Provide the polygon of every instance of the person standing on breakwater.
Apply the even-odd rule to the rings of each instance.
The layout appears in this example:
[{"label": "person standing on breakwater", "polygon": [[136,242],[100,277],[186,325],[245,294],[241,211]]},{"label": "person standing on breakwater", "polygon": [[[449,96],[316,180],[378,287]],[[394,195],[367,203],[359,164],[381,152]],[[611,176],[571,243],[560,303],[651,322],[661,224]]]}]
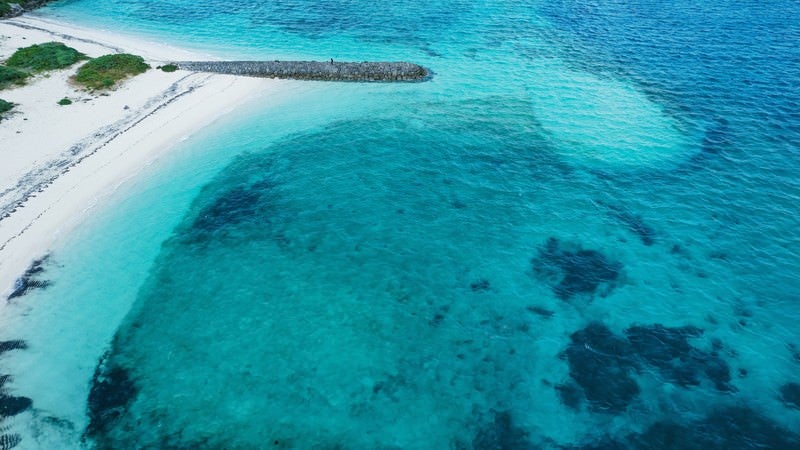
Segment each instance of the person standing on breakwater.
[{"label": "person standing on breakwater", "polygon": [[334,61],[332,57],[331,60],[331,64],[334,64]]}]

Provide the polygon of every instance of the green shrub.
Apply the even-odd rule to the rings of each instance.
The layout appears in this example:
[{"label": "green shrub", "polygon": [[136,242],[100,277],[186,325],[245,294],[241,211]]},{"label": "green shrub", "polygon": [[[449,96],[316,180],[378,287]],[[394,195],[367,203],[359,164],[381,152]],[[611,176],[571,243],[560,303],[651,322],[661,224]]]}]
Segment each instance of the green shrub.
[{"label": "green shrub", "polygon": [[22,71],[4,66],[0,66],[0,89],[4,89],[13,84],[22,85],[28,75],[28,74]]},{"label": "green shrub", "polygon": [[4,114],[14,108],[15,104],[9,102],[2,99],[0,99],[0,120],[2,120]]},{"label": "green shrub", "polygon": [[1,0],[0,1],[0,16],[2,16],[10,12],[11,8],[10,3],[18,3],[17,1]]},{"label": "green shrub", "polygon": [[174,64],[168,64],[160,67],[163,72],[168,72],[168,73],[177,71],[178,70],[178,66]]},{"label": "green shrub", "polygon": [[70,105],[73,103],[69,98],[65,97],[63,98],[57,102],[57,104],[63,106]]},{"label": "green shrub", "polygon": [[81,60],[86,59],[86,56],[74,49],[59,42],[49,42],[19,49],[7,60],[6,65],[13,68],[24,69],[36,72],[40,71],[62,69],[70,66]]},{"label": "green shrub", "polygon": [[111,55],[105,55],[91,60],[79,68],[75,77],[75,81],[91,89],[97,89],[110,88],[117,82],[130,76],[136,75],[144,72],[151,67],[145,63],[142,57],[128,54],[113,54]]}]

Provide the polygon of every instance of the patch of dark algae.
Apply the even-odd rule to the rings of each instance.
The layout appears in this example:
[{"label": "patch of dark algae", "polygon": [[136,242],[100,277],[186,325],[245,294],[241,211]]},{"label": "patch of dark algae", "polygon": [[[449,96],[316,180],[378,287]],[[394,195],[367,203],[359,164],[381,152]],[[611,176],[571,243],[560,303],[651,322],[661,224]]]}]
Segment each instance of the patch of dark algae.
[{"label": "patch of dark algae", "polygon": [[[8,375],[2,375],[0,378],[0,426],[8,418],[15,416],[31,408],[33,403],[30,398],[22,396],[13,396],[6,390],[5,386],[12,378]],[[18,434],[12,433],[0,434],[0,450],[7,450],[15,447],[21,442],[21,438]],[[19,340],[12,340],[10,341],[0,341],[0,355],[8,351],[15,350],[22,350],[27,348],[25,341]],[[6,431],[2,427],[0,430]]]},{"label": "patch of dark algae", "polygon": [[622,270],[622,264],[611,259],[599,251],[588,249],[583,249],[580,245],[562,242],[552,236],[538,251],[538,255],[531,260],[531,264],[534,274],[550,285],[553,292],[560,299],[566,301],[580,295],[592,297],[595,295],[606,296],[613,290]]},{"label": "patch of dark algae", "polygon": [[702,334],[703,330],[692,326],[678,327],[666,327],[660,324],[636,326],[627,329],[624,336],[616,335],[602,323],[593,322],[571,335],[571,343],[561,355],[568,361],[570,380],[555,387],[562,403],[571,408],[578,409],[585,397],[590,411],[611,414],[619,414],[625,411],[641,392],[635,377],[639,372],[658,372],[664,380],[686,389],[699,385],[705,378],[720,392],[730,392],[735,390],[731,384],[730,368],[715,350],[707,351],[694,347],[688,340]]},{"label": "patch of dark algae", "polygon": [[43,257],[33,261],[23,274],[23,275],[16,280],[12,291],[7,298],[9,301],[25,295],[33,289],[43,289],[49,286],[50,282],[47,280],[42,280],[38,278],[44,271],[44,265],[49,258],[49,254]]},{"label": "patch of dark algae", "polygon": [[757,449],[796,450],[800,449],[800,436],[793,430],[784,429],[755,410],[744,406],[735,406],[716,409],[703,418],[687,422],[661,421],[655,423],[642,433],[635,433],[619,438],[606,437],[597,441],[573,447],[582,450],[655,450],[659,449],[682,450],[753,450]]}]

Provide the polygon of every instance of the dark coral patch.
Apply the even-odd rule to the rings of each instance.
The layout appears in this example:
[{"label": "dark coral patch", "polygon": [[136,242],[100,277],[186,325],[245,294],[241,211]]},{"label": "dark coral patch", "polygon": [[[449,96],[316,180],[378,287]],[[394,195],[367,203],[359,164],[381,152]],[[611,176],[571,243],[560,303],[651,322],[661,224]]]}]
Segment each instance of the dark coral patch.
[{"label": "dark coral patch", "polygon": [[791,382],[785,384],[780,388],[781,400],[788,406],[796,409],[800,409],[800,383]]},{"label": "dark coral patch", "polygon": [[571,377],[582,389],[591,410],[598,412],[617,413],[624,411],[640,392],[639,387],[632,375],[636,367],[636,362],[632,347],[626,339],[615,335],[605,325],[595,322],[572,334],[571,343],[565,353],[570,368],[569,373]]},{"label": "dark coral patch", "polygon": [[94,436],[110,430],[113,424],[124,412],[126,407],[133,399],[137,393],[137,389],[127,370],[118,366],[108,366],[107,361],[107,355],[105,355],[98,364],[94,374],[88,400],[89,423],[86,432],[90,436]]},{"label": "dark coral patch", "polygon": [[548,282],[556,296],[562,300],[569,300],[577,295],[594,295],[602,286],[606,289],[600,293],[604,296],[613,289],[614,283],[618,278],[622,268],[622,264],[607,257],[599,251],[583,249],[579,246],[572,244],[562,244],[558,239],[551,237],[539,250],[537,257],[533,258],[531,262],[534,273]]}]

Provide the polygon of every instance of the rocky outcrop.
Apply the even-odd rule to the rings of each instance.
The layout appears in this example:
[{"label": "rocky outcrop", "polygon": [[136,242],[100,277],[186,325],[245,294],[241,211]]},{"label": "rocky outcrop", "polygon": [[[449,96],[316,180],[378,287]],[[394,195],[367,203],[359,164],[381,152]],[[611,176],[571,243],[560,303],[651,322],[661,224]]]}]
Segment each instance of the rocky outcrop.
[{"label": "rocky outcrop", "polygon": [[0,1],[0,19],[15,17],[32,10],[33,10],[41,7],[54,0],[21,0],[17,3],[8,2],[9,10],[3,11],[2,5]]},{"label": "rocky outcrop", "polygon": [[179,62],[175,63],[180,69],[201,72],[208,72],[246,76],[304,80],[371,82],[423,81],[430,78],[430,72],[423,67],[416,64],[405,62],[329,62],[307,61],[211,61],[195,62]]}]

